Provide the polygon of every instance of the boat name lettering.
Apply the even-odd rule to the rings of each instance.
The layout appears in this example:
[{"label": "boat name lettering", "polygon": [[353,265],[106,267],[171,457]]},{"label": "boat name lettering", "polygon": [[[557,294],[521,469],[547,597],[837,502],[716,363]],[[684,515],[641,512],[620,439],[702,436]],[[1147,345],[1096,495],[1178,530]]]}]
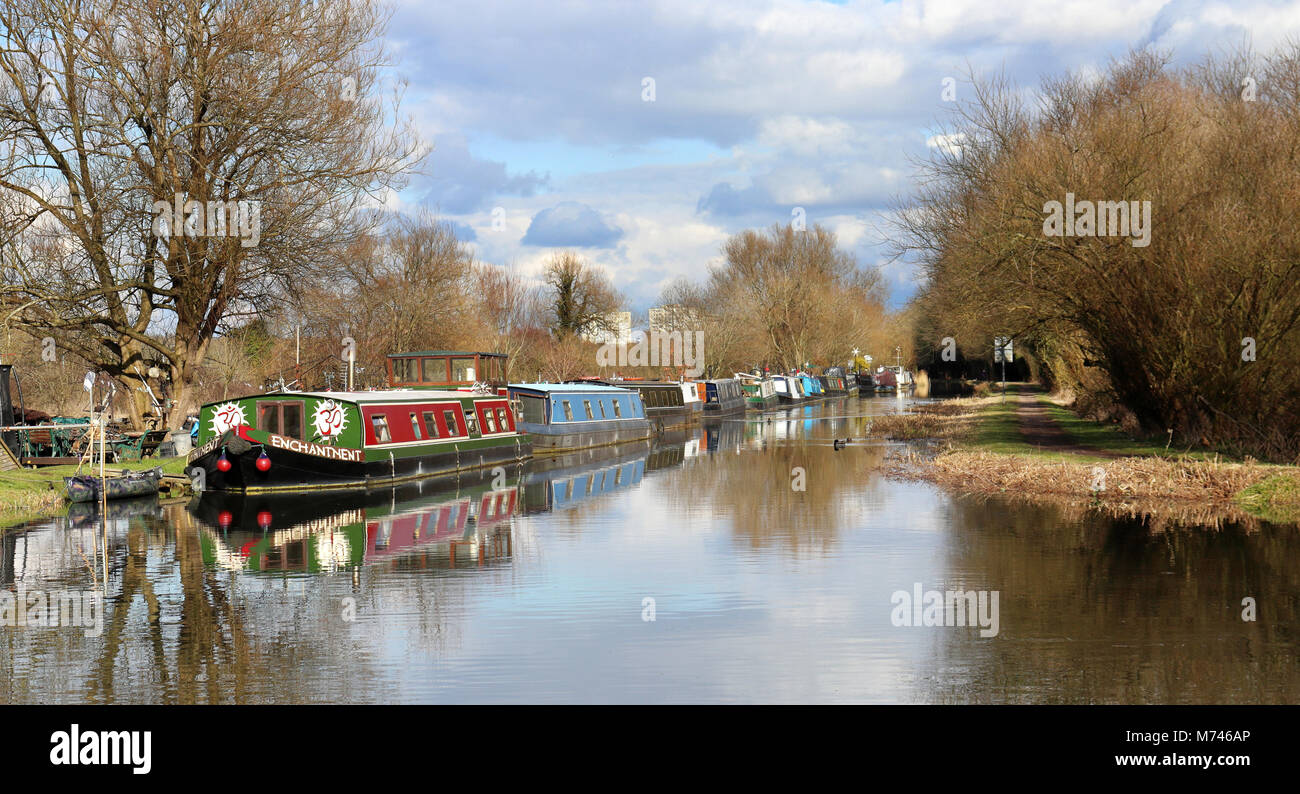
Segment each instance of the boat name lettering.
[{"label": "boat name lettering", "polygon": [[350,462],[362,462],[362,450],[334,447],[328,446],[273,434],[269,434],[269,442],[271,446],[295,452]]}]

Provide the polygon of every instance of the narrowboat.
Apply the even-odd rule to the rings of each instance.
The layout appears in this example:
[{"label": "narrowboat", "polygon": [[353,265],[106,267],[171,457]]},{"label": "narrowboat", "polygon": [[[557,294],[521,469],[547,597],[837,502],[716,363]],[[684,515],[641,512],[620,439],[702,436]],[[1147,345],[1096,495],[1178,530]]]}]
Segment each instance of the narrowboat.
[{"label": "narrowboat", "polygon": [[779,375],[773,377],[774,390],[779,402],[787,404],[801,402],[804,398],[801,380],[793,376]]},{"label": "narrowboat", "polygon": [[819,399],[825,396],[825,394],[820,383],[817,378],[807,374],[802,373],[797,376],[801,381],[805,395],[809,399]]},{"label": "narrowboat", "polygon": [[751,409],[762,410],[772,407],[779,402],[776,391],[775,382],[772,378],[762,378],[758,376],[744,373],[737,373],[736,377],[741,381],[741,389],[745,396],[747,407]]},{"label": "narrowboat", "polygon": [[846,393],[849,389],[846,376],[844,370],[839,367],[828,367],[819,378],[823,387],[827,394],[841,394]]},{"label": "narrowboat", "polygon": [[645,410],[645,417],[650,420],[656,431],[687,424],[690,414],[686,406],[682,388],[679,383],[657,381],[581,379],[569,382],[603,385],[633,390],[639,393]]},{"label": "narrowboat", "polygon": [[516,418],[506,395],[417,389],[361,392],[277,392],[206,404],[200,409],[197,447],[189,454],[187,471],[202,490],[255,492],[279,490],[379,487],[404,481],[522,461],[531,457],[531,441],[516,429]]},{"label": "narrowboat", "polygon": [[707,416],[723,416],[745,411],[746,398],[738,380],[733,379],[717,379],[704,381],[706,392],[706,399],[704,405],[704,410]]},{"label": "narrowboat", "polygon": [[647,438],[652,435],[652,426],[639,393],[633,390],[588,382],[563,384],[533,383],[509,384],[509,397],[519,405],[521,430],[529,434],[535,454],[552,453],[607,445]]},{"label": "narrowboat", "polygon": [[688,410],[688,422],[694,422],[699,420],[703,414],[704,400],[704,383],[692,381],[682,381],[681,386],[684,402]]},{"label": "narrowboat", "polygon": [[915,384],[911,372],[900,366],[886,366],[881,369],[890,372],[893,376],[898,388],[905,389],[912,388]]},{"label": "narrowboat", "polygon": [[506,375],[508,356],[501,353],[441,350],[391,354],[387,356],[387,387],[394,389],[433,389],[487,392],[505,395],[507,388]]}]

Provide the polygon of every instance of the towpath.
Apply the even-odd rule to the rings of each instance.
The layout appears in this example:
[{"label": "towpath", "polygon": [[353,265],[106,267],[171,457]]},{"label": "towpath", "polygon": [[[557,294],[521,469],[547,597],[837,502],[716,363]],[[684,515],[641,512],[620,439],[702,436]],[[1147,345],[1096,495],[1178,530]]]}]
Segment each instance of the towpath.
[{"label": "towpath", "polygon": [[1078,444],[1051,416],[1046,407],[1037,397],[1041,390],[1034,386],[1020,385],[1013,394],[1008,394],[1016,400],[1016,415],[1019,431],[1024,441],[1043,451],[1077,454],[1107,458],[1125,457],[1123,453]]}]

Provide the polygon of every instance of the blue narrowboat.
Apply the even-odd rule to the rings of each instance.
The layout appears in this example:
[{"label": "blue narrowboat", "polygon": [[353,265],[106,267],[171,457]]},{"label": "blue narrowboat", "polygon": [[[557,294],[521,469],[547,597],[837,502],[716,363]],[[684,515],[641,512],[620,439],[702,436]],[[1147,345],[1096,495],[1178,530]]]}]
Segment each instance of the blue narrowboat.
[{"label": "blue narrowboat", "polygon": [[805,395],[810,399],[818,399],[825,396],[825,394],[821,384],[816,377],[805,374],[801,374],[798,376],[802,383]]},{"label": "blue narrowboat", "polygon": [[520,383],[508,385],[510,398],[519,406],[520,418],[519,429],[531,437],[534,454],[544,454],[606,445],[647,438],[652,435],[652,427],[638,391],[603,385],[585,384]]}]

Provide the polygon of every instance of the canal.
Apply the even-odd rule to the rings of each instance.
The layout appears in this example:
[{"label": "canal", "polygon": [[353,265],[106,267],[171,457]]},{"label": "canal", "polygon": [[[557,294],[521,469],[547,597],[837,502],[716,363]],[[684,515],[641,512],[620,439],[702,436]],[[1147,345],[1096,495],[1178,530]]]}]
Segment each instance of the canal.
[{"label": "canal", "polygon": [[[0,537],[0,590],[30,607],[0,625],[0,703],[561,702],[818,702],[1279,703],[1299,701],[1300,534],[1295,527],[1203,517],[1123,516],[1014,498],[974,499],[888,474],[906,445],[861,441],[872,416],[907,409],[903,399],[855,397],[696,427],[656,442],[598,450],[358,497],[334,495],[237,499],[212,494],[188,503],[113,503],[106,518],[83,506],[55,519],[9,528]],[[38,604],[81,593],[81,624],[40,625]],[[971,606],[963,626],[947,603],[929,613],[931,590]],[[1247,598],[1255,600],[1256,620],[1242,619]]]}]

